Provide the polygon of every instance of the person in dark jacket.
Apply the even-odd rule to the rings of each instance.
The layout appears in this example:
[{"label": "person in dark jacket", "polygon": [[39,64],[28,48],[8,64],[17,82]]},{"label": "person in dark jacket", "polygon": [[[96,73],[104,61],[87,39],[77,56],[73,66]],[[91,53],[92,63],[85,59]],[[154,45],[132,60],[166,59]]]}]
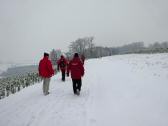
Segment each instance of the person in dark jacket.
[{"label": "person in dark jacket", "polygon": [[74,94],[80,95],[81,88],[82,84],[82,76],[84,76],[84,68],[82,63],[77,52],[76,54],[75,52],[74,57],[70,62],[68,68],[68,74],[70,71],[73,85],[73,88]]},{"label": "person in dark jacket", "polygon": [[82,53],[81,58],[81,59],[84,66],[85,58],[84,53],[83,55]]},{"label": "person in dark jacket", "polygon": [[43,80],[43,91],[44,95],[48,95],[49,93],[49,85],[51,77],[54,75],[54,71],[50,60],[47,58],[49,58],[49,54],[48,53],[44,53],[44,55],[43,59],[40,60],[39,65],[39,69],[38,67],[39,72],[39,76],[41,76]]},{"label": "person in dark jacket", "polygon": [[57,63],[58,67],[58,70],[61,69],[62,77],[62,81],[65,81],[65,73],[67,69],[67,65],[68,65],[67,61],[63,55],[62,54],[60,59],[59,59]]}]

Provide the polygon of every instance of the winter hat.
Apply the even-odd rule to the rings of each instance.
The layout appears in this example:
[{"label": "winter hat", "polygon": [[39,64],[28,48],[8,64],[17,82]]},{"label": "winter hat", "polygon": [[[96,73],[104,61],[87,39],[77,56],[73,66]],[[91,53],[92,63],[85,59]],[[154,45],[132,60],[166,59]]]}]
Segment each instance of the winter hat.
[{"label": "winter hat", "polygon": [[79,57],[78,53],[76,53],[75,52],[74,57]]},{"label": "winter hat", "polygon": [[45,52],[44,53],[44,57],[49,56],[49,54]]}]

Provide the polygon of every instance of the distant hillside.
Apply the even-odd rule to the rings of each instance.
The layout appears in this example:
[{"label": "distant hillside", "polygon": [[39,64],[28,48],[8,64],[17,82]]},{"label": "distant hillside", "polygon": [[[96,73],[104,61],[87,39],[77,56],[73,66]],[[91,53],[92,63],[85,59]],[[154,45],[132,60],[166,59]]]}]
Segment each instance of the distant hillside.
[{"label": "distant hillside", "polygon": [[3,72],[0,76],[5,77],[15,76],[20,75],[24,75],[30,72],[37,72],[38,68],[38,66],[36,65],[30,65],[26,66],[20,66],[9,68],[8,67],[7,71]]},{"label": "distant hillside", "polygon": [[12,64],[8,64],[0,63],[0,77],[1,75],[1,74],[7,70],[8,68],[12,67]]}]

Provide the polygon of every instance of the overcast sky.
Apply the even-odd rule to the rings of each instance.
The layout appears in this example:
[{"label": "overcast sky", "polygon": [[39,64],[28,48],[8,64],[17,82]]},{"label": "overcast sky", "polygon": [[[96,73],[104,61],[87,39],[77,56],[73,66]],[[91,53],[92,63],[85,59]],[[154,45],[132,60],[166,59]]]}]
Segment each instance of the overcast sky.
[{"label": "overcast sky", "polygon": [[161,42],[168,40],[168,0],[0,0],[0,57],[1,57],[0,61],[8,61],[21,62],[25,61],[34,62],[38,62],[42,56],[44,51],[49,51],[54,48],[55,49],[60,49],[64,51],[68,51],[68,46],[70,42],[82,37],[91,36],[95,36],[94,42],[96,45],[109,46],[119,46],[125,44],[138,41],[144,41],[145,44],[151,43],[157,41]]}]

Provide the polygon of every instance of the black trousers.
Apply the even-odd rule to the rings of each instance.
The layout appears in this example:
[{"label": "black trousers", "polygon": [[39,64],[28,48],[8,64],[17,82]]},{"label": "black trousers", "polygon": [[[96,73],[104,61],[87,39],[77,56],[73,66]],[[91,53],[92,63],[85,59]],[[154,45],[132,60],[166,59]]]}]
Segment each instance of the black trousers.
[{"label": "black trousers", "polygon": [[72,79],[73,85],[73,90],[75,95],[77,92],[77,88],[80,92],[82,84],[82,80],[80,79]]},{"label": "black trousers", "polygon": [[65,71],[62,71],[62,81],[65,81]]}]

